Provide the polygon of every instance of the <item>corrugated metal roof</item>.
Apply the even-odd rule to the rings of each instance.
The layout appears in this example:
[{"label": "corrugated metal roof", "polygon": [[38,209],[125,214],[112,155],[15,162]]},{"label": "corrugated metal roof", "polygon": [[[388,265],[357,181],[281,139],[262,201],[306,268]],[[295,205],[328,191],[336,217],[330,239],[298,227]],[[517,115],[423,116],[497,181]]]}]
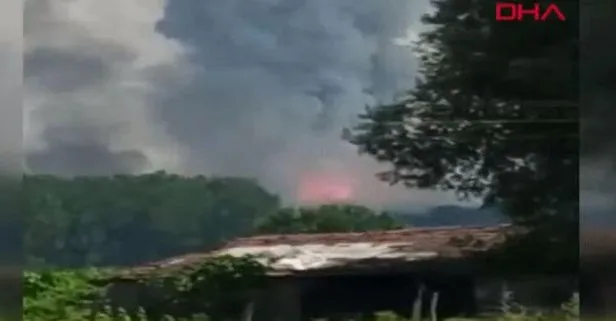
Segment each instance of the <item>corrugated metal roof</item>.
[{"label": "corrugated metal roof", "polygon": [[415,228],[400,230],[359,233],[301,234],[293,235],[269,235],[238,239],[228,244],[216,253],[216,255],[229,255],[239,257],[245,255],[251,255],[263,258],[263,263],[267,262],[272,270],[276,272],[295,272],[351,265],[356,262],[369,260],[373,262],[380,261],[395,261],[400,263],[439,258],[454,258],[463,256],[466,250],[484,250],[492,246],[502,239],[502,231],[504,226],[494,226],[490,227],[469,227]]},{"label": "corrugated metal roof", "polygon": [[235,239],[214,252],[190,254],[171,258],[143,266],[134,270],[144,272],[163,269],[175,269],[193,265],[211,257],[228,255],[238,257],[249,255],[256,257],[270,268],[274,274],[289,274],[338,267],[352,266],[359,262],[378,265],[382,261],[402,263],[440,258],[458,258],[464,256],[466,252],[472,250],[479,251],[486,250],[501,242],[508,225],[485,227],[452,227],[430,228],[412,228],[400,230],[354,233],[305,234],[283,235],[268,235]]},{"label": "corrugated metal roof", "polygon": [[323,244],[289,245],[281,245],[246,247],[235,247],[217,252],[218,254],[239,257],[246,255],[255,256],[261,262],[266,265],[275,273],[288,273],[344,266],[358,261],[371,260],[396,260],[405,262],[437,257],[439,253],[432,251],[416,251],[402,250],[413,246],[407,243],[392,244],[384,243],[380,244],[364,242],[366,243],[343,243],[327,245]]},{"label": "corrugated metal roof", "polygon": [[488,240],[493,240],[494,236],[498,234],[511,225],[498,225],[496,226],[466,227],[454,226],[422,228],[411,228],[396,230],[362,232],[344,233],[300,234],[267,235],[244,238],[239,238],[226,244],[223,249],[239,247],[281,245],[279,244],[291,245],[322,244],[329,245],[343,243],[404,243],[413,242],[418,244],[423,247],[439,247],[450,244],[452,239],[459,239],[471,237]]}]

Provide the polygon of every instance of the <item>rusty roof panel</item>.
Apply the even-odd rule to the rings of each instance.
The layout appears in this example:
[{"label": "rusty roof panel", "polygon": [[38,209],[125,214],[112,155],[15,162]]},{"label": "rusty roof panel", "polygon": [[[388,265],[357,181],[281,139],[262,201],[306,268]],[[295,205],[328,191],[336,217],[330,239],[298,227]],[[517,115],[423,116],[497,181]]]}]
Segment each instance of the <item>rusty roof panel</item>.
[{"label": "rusty roof panel", "polygon": [[397,230],[365,232],[349,233],[300,234],[282,235],[267,235],[244,238],[237,239],[226,244],[223,249],[237,247],[278,245],[282,244],[289,245],[320,244],[357,243],[406,243],[411,242],[415,244],[419,247],[432,248],[437,248],[451,245],[452,240],[462,240],[471,237],[475,239],[483,240],[489,243],[495,241],[498,237],[509,225],[496,225],[498,226],[478,227],[464,227],[454,226],[430,228],[412,228]]},{"label": "rusty roof panel", "polygon": [[304,234],[282,235],[266,235],[237,239],[212,252],[187,254],[148,264],[131,270],[128,275],[142,275],[160,271],[180,269],[184,267],[192,266],[212,257],[227,255],[236,256],[252,255],[257,257],[272,270],[279,273],[291,273],[317,269],[350,266],[358,262],[378,265],[382,262],[403,262],[422,261],[437,258],[456,258],[464,256],[467,250],[487,250],[504,240],[505,232],[510,225],[500,225],[485,227],[460,227],[412,228],[399,230],[352,233]]}]

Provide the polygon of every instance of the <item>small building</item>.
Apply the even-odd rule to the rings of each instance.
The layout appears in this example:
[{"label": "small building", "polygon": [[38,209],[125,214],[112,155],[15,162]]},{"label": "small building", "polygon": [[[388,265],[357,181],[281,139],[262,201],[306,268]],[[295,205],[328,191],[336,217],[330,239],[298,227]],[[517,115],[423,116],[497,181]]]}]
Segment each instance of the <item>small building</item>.
[{"label": "small building", "polygon": [[[366,315],[381,311],[391,311],[408,317],[420,306],[424,318],[435,311],[440,319],[458,316],[473,316],[490,311],[498,307],[504,287],[513,292],[520,303],[529,307],[556,308],[577,290],[577,276],[565,275],[540,275],[506,276],[487,271],[474,258],[476,254],[493,248],[505,240],[510,229],[507,225],[487,227],[465,227],[413,228],[401,230],[355,233],[306,234],[288,235],[268,235],[237,239],[212,252],[179,256],[135,269],[135,273],[150,273],[157,270],[187,266],[213,256],[256,256],[269,267],[268,286],[254,294],[246,303],[247,313],[252,321],[293,321]],[[124,304],[140,296],[129,288],[130,280],[124,279],[121,289]]]}]

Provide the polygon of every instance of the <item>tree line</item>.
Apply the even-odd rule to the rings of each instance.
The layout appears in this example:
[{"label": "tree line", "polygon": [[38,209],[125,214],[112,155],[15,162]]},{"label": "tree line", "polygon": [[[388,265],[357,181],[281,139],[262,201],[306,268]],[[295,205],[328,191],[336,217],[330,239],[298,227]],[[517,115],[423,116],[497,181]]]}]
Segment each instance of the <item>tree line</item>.
[{"label": "tree line", "polygon": [[257,181],[242,178],[186,177],[163,172],[130,176],[62,178],[44,175],[33,175],[24,177],[25,201],[25,246],[28,266],[36,267],[122,266],[138,264],[188,252],[206,251],[234,238],[259,234],[277,234],[347,232],[392,229],[414,226],[471,225],[498,224],[503,218],[491,211],[483,211],[455,206],[441,206],[424,213],[410,208],[406,211],[378,212],[364,206],[349,204],[327,204],[311,207],[283,207],[279,198],[262,187]]},{"label": "tree line", "polygon": [[257,233],[303,233],[359,231],[378,229],[401,228],[405,222],[399,222],[390,216],[378,214],[366,207],[353,205],[327,205],[311,208],[283,208],[278,197],[264,189],[256,181],[242,178],[210,178],[202,176],[186,177],[160,172],[138,176],[88,177],[63,178],[43,175],[26,176],[24,180],[25,196],[25,245],[28,266],[40,266],[75,267],[108,265],[119,266],[136,264],[193,251],[205,251],[236,237],[253,235]]}]

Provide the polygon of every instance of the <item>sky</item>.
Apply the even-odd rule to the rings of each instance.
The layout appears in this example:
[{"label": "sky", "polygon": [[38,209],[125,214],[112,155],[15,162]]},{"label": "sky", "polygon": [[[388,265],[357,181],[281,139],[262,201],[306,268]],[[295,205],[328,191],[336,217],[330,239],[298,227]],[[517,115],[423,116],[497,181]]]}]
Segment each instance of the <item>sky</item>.
[{"label": "sky", "polygon": [[[342,128],[352,125],[366,105],[389,101],[397,94],[412,88],[417,70],[417,61],[408,45],[422,29],[418,18],[429,9],[427,0],[227,0],[223,1],[153,0],[26,0],[23,25],[23,116],[26,163],[28,171],[70,175],[102,175],[118,173],[144,173],[162,169],[182,174],[228,175],[254,177],[270,190],[281,195],[286,201],[307,203],[326,199],[349,199],[373,206],[409,205],[423,207],[456,203],[454,196],[434,191],[420,191],[388,186],[375,178],[375,173],[384,168],[368,157],[359,157],[355,148],[340,139]],[[587,205],[613,209],[615,201],[604,192],[613,188],[605,178],[611,166],[604,158],[592,156],[583,169],[582,185]],[[0,55],[22,46],[19,38],[0,43]],[[17,96],[8,84],[2,98]],[[598,92],[592,100],[601,104]]]}]

